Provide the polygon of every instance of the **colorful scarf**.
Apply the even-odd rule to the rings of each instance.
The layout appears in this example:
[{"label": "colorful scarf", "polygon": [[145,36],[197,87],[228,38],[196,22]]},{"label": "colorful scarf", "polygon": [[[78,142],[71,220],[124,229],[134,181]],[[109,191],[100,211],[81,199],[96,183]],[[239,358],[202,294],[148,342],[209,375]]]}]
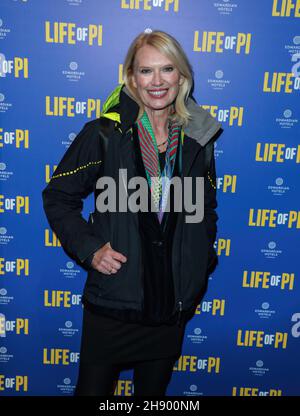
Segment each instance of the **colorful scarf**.
[{"label": "colorful scarf", "polygon": [[170,185],[170,181],[173,173],[177,150],[180,127],[175,123],[169,123],[168,146],[167,145],[165,164],[163,172],[161,173],[159,161],[159,153],[156,141],[152,127],[146,111],[145,111],[141,119],[136,122],[138,129],[138,133],[141,151],[147,178],[153,199],[157,212],[159,222],[161,223],[167,202]]}]

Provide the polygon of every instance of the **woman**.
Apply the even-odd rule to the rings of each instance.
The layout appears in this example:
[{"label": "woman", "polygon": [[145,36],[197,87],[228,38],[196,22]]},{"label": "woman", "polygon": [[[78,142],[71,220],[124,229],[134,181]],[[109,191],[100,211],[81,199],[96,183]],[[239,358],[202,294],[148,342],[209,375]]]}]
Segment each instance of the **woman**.
[{"label": "woman", "polygon": [[[87,123],[75,139],[60,162],[43,194],[44,208],[50,225],[57,235],[65,252],[89,270],[82,299],[84,305],[79,374],[75,395],[102,395],[113,394],[115,382],[121,369],[134,368],[134,394],[138,396],[153,395],[164,396],[176,361],[180,357],[186,321],[192,316],[205,289],[208,268],[216,262],[216,255],[213,245],[216,235],[216,198],[215,169],[212,143],[221,126],[209,113],[201,108],[189,97],[192,84],[192,69],[180,45],[173,37],[161,30],[138,35],[128,50],[124,65],[124,83],[115,89],[104,104],[101,118]],[[197,198],[197,186],[188,187],[183,181],[188,177],[193,178],[204,177],[204,218],[196,222],[184,203],[181,210],[176,208],[175,188],[164,179],[180,178],[183,200],[187,197]],[[147,180],[148,210],[120,209],[121,204],[130,200],[136,191],[125,185],[137,177]],[[113,192],[100,189],[99,182],[103,177],[113,179],[117,190],[114,194],[117,209],[103,210],[105,196],[109,199]],[[93,191],[95,195],[95,210],[86,222],[81,214],[84,198]]]}]

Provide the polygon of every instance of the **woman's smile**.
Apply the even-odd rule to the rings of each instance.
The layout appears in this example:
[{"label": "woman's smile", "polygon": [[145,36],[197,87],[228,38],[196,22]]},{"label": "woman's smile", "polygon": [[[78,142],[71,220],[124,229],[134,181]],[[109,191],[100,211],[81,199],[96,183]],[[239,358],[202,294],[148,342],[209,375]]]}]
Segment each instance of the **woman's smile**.
[{"label": "woman's smile", "polygon": [[158,99],[165,97],[166,93],[167,95],[168,89],[160,89],[158,90],[148,90],[148,94],[152,97]]}]

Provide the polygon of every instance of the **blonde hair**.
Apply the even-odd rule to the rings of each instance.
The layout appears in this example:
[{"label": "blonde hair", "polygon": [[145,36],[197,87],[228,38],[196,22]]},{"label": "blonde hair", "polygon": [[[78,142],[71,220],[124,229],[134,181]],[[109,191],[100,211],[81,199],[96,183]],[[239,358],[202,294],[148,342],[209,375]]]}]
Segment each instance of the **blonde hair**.
[{"label": "blonde hair", "polygon": [[193,83],[193,71],[186,55],[178,41],[166,32],[156,30],[149,33],[144,32],[140,34],[135,38],[130,46],[125,59],[123,67],[123,78],[125,85],[134,99],[135,99],[140,108],[138,116],[138,120],[143,115],[144,111],[144,106],[139,97],[136,89],[133,85],[132,78],[134,70],[135,57],[139,49],[145,45],[149,45],[155,48],[162,54],[170,59],[183,77],[183,82],[180,86],[178,94],[176,98],[174,107],[175,112],[169,117],[181,125],[185,126],[191,117],[185,104],[191,90]]}]

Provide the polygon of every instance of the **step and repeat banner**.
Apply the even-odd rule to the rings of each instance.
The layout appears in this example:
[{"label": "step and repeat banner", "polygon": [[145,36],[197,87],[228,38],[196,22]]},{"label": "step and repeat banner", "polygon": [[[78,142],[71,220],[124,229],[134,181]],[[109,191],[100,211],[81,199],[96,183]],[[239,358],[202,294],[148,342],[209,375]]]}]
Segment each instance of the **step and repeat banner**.
[{"label": "step and repeat banner", "polygon": [[[195,74],[195,97],[199,105],[206,109],[222,124],[224,131],[215,144],[219,217],[216,247],[219,263],[209,280],[208,289],[192,320],[187,323],[182,355],[175,365],[167,395],[194,396],[287,396],[300,394],[299,374],[300,318],[299,234],[300,224],[299,184],[300,148],[299,140],[300,44],[300,0],[267,0],[261,1],[221,0],[0,0],[0,146],[1,150],[0,171],[1,186],[0,197],[0,280],[0,395],[73,395],[77,379],[82,319],[81,296],[87,272],[66,255],[48,224],[43,210],[41,193],[66,150],[86,122],[99,117],[102,104],[112,89],[122,82],[122,66],[128,47],[136,35],[145,30],[163,29],[177,38],[188,55]],[[122,371],[115,391],[115,395],[128,396],[133,394],[132,370]],[[83,217],[87,217],[93,206],[93,194],[84,201]]]}]

